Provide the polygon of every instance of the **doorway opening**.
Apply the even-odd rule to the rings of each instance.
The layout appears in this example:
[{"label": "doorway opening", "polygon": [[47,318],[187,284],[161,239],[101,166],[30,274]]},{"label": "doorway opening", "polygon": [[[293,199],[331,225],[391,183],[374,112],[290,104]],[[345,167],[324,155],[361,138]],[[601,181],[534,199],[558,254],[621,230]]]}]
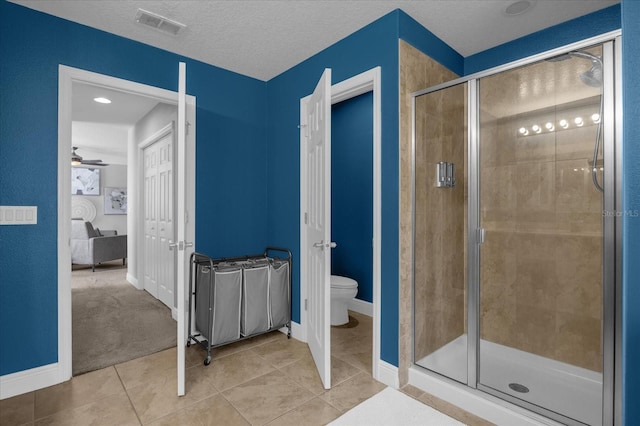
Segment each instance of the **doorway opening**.
[{"label": "doorway opening", "polygon": [[[371,221],[372,235],[372,243],[369,251],[371,259],[371,303],[368,305],[372,316],[371,371],[373,378],[380,380],[379,376],[380,354],[380,307],[381,233],[381,154],[380,119],[381,113],[380,90],[380,68],[378,67],[331,86],[330,98],[333,105],[369,93],[373,100],[372,117],[372,156],[371,160],[372,188]],[[301,238],[301,253],[304,253],[308,243],[307,227],[305,224],[307,208],[305,204],[307,199],[307,184],[310,171],[307,162],[305,147],[301,146],[301,158],[300,162],[301,174],[301,206],[300,210]],[[294,332],[294,337],[307,341],[308,312],[305,306],[309,293],[309,284],[304,278],[301,282],[300,295],[300,326],[299,333]],[[305,277],[312,266],[306,261],[305,256],[301,254],[300,265],[300,276]],[[306,141],[306,136],[304,126],[301,126],[301,141]],[[301,123],[306,123],[305,111],[301,110]],[[325,315],[324,321],[330,321],[329,315]],[[305,105],[306,98],[301,100],[301,106]],[[368,256],[365,252],[361,256]]]},{"label": "doorway opening", "polygon": [[[74,117],[74,93],[77,88],[87,87],[98,88],[117,96],[122,96],[147,102],[150,108],[143,112],[142,116],[146,115],[156,106],[166,105],[176,110],[178,101],[178,93],[133,82],[60,65],[59,69],[58,198],[59,211],[58,220],[58,352],[60,381],[68,380],[73,375],[72,350],[72,341],[71,254],[70,247],[72,209],[71,204],[71,172],[70,162],[71,144],[75,131],[72,124]],[[124,152],[119,153],[127,163],[125,167],[127,177],[125,183],[128,205],[125,224],[121,224],[127,235],[127,267],[126,280],[138,289],[142,289],[141,271],[144,264],[141,245],[142,228],[140,221],[142,210],[139,206],[142,187],[138,174],[139,164],[137,160],[138,147],[133,142],[135,137],[130,130]],[[191,212],[195,211],[195,132],[191,132],[191,139],[187,138],[187,154],[186,180],[188,189],[186,209]],[[187,233],[192,242],[195,231],[195,222],[192,216],[186,224]],[[105,151],[100,152],[104,147],[97,146],[93,148],[105,163],[112,161]],[[187,108],[187,118],[190,123],[195,123],[195,108]],[[99,196],[104,203],[106,195],[103,188]],[[188,103],[195,106],[195,98],[188,96]],[[175,312],[175,302],[171,308]]]}]

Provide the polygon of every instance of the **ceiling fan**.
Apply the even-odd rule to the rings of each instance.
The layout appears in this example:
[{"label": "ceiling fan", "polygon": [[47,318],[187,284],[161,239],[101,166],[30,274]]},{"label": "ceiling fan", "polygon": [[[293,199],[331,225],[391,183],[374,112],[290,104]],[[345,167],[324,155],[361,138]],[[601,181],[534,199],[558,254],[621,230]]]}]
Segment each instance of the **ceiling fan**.
[{"label": "ceiling fan", "polygon": [[95,166],[107,166],[110,164],[105,163],[98,159],[96,160],[84,160],[81,156],[76,153],[77,147],[72,147],[71,162],[72,166],[88,165]]}]

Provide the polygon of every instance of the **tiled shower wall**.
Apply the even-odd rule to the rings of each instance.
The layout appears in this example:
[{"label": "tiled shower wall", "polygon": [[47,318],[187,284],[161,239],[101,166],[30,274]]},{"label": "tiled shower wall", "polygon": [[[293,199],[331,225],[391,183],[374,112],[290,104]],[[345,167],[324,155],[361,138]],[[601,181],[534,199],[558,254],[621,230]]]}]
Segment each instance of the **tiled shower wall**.
[{"label": "tiled shower wall", "polygon": [[[602,195],[593,186],[590,170],[597,127],[588,118],[599,110],[599,96],[589,97],[543,109],[498,117],[491,114],[491,92],[500,93],[503,98],[516,97],[523,81],[528,81],[515,70],[508,76],[495,75],[481,82],[480,111],[481,224],[486,230],[486,242],[481,248],[481,338],[490,341],[595,371],[602,371],[601,330],[602,308]],[[524,136],[517,131],[521,127],[531,127],[531,123],[557,123],[562,117],[571,121],[577,116],[585,117],[585,125]],[[547,63],[539,63],[530,67],[552,67]],[[594,89],[585,87],[588,95]],[[515,110],[517,99],[512,99]]]},{"label": "tiled shower wall", "polygon": [[[596,126],[589,123],[582,127],[523,138],[516,130],[532,117],[541,122],[548,116],[557,120],[565,112],[586,117],[597,111],[597,99],[593,92],[581,97],[581,101],[567,102],[550,109],[524,113],[516,111],[517,99],[495,116],[485,109],[481,110],[481,221],[488,234],[481,250],[481,335],[484,339],[596,371],[601,371],[602,265],[602,198],[592,185],[589,171]],[[466,190],[460,185],[450,192],[427,185],[417,193],[416,236],[416,306],[424,308],[416,317],[416,360],[463,333],[466,322],[465,276],[451,271],[466,271],[466,265],[459,262],[466,257],[466,241],[458,248],[456,243],[465,239]],[[411,93],[458,77],[406,43],[400,40],[401,152],[401,215],[400,353],[399,377],[401,385],[406,383],[413,350],[412,312],[413,238],[412,208]],[[467,138],[463,130],[460,135],[433,116],[428,116],[429,130],[425,135],[425,145],[416,146],[416,178],[419,183],[434,180],[435,162],[451,160],[436,157],[442,147],[451,146],[452,138]],[[512,75],[510,81],[484,80],[484,92],[503,99],[511,84],[519,85],[523,78]],[[433,145],[437,126],[450,136],[442,146]],[[450,111],[446,113],[461,131],[465,122]],[[452,205],[460,204],[458,212],[447,208],[445,196]],[[457,166],[458,174],[466,169],[466,158]],[[442,103],[435,101],[432,110],[442,112]],[[533,73],[532,67],[525,67],[522,72]],[[419,285],[428,280],[432,286]],[[463,191],[462,197],[454,192]]]},{"label": "tiled shower wall", "polygon": [[[400,154],[401,158],[400,195],[400,258],[400,324],[399,371],[400,385],[408,383],[408,368],[411,362],[413,336],[412,323],[412,260],[413,252],[412,241],[413,236],[412,213],[412,128],[411,93],[457,78],[458,76],[407,43],[400,39]],[[446,161],[441,158],[433,161]]]}]

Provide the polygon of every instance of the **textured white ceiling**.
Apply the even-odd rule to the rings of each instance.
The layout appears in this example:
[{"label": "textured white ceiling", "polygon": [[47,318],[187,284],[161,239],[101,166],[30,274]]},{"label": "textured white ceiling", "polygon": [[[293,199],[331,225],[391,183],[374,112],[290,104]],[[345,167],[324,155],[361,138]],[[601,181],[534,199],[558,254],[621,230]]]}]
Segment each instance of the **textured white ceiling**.
[{"label": "textured white ceiling", "polygon": [[[261,0],[175,1],[133,0],[10,0],[15,3],[141,42],[265,81],[270,79],[306,59],[396,8],[403,10],[465,57],[534,32],[618,3],[620,0],[537,0],[531,10],[521,15],[506,17],[503,10],[516,0]],[[137,24],[134,20],[138,7],[159,14],[187,25],[186,30],[174,37]]]}]

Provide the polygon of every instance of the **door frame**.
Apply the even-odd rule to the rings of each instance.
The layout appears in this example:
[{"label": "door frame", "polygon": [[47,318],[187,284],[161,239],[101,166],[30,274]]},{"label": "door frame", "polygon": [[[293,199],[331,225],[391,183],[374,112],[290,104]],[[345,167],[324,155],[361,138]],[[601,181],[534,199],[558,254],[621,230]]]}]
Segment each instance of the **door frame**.
[{"label": "door frame", "polygon": [[[372,91],[373,97],[373,229],[373,301],[372,363],[372,377],[379,380],[380,354],[380,316],[381,268],[381,67],[376,67],[331,86],[331,101],[332,105]],[[300,250],[302,254],[307,242],[304,201],[307,197],[307,184],[306,150],[300,147]],[[304,301],[308,298],[308,287],[304,278],[308,268],[305,256],[300,255],[300,329],[297,337],[306,342],[307,338],[306,334],[307,318]],[[304,109],[306,97],[301,100],[301,123],[306,114]],[[304,143],[304,129],[301,128],[300,141]]]},{"label": "door frame", "polygon": [[[72,321],[70,236],[71,232],[71,200],[70,187],[71,171],[69,159],[72,131],[72,87],[74,82],[94,85],[155,99],[163,103],[178,105],[178,92],[168,90],[59,64],[58,99],[58,219],[57,224],[58,240],[57,244],[58,264],[58,363],[57,384],[72,378]],[[186,238],[195,243],[195,113],[196,97],[187,95],[187,119],[191,127],[187,135],[186,174],[187,197],[186,208],[189,214],[186,220]],[[137,288],[141,288],[138,279],[140,259],[138,255],[134,218],[137,214],[134,203],[129,203],[128,227],[133,228],[127,243],[130,268],[126,279]],[[128,153],[129,160],[135,162],[133,155],[137,147],[129,142]],[[131,198],[138,197],[135,191],[136,187],[135,180],[133,185],[128,184]],[[128,179],[138,179],[137,172],[131,172],[132,164],[129,164]]]}]

